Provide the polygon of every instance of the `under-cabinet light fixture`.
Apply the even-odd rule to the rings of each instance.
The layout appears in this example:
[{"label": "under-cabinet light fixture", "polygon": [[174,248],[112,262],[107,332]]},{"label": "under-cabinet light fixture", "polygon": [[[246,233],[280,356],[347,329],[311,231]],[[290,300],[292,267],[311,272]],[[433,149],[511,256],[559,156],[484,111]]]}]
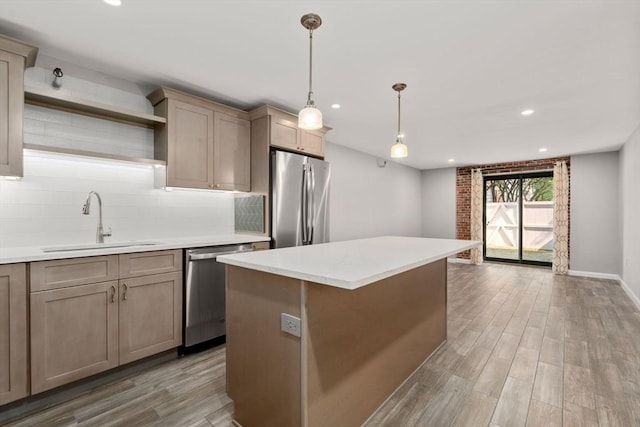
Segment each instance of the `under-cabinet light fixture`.
[{"label": "under-cabinet light fixture", "polygon": [[391,152],[390,154],[391,158],[403,158],[408,156],[408,150],[406,144],[403,143],[402,140],[404,136],[400,129],[401,109],[400,110],[401,102],[401,91],[405,89],[407,85],[404,83],[395,83],[392,87],[393,90],[398,92],[398,125],[396,137],[396,142],[391,148]]},{"label": "under-cabinet light fixture", "polygon": [[529,116],[533,114],[534,114],[535,110],[531,109],[525,109],[527,110],[523,110],[521,113],[522,116]]},{"label": "under-cabinet light fixture", "polygon": [[313,30],[317,29],[322,23],[321,17],[316,14],[310,13],[302,16],[301,23],[305,28],[309,30],[309,40],[310,46],[309,53],[309,88],[307,102],[304,108],[300,110],[299,115],[298,124],[298,128],[310,130],[319,129],[323,127],[322,114],[320,110],[316,108],[313,98],[312,83],[312,50]]},{"label": "under-cabinet light fixture", "polygon": [[107,4],[113,6],[120,6],[122,4],[121,0],[102,0]]}]

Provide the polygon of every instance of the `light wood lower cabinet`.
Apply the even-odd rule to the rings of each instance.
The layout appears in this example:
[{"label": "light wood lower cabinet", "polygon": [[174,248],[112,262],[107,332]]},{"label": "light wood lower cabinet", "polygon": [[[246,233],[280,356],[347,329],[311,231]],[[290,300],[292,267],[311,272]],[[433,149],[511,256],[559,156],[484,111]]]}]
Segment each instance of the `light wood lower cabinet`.
[{"label": "light wood lower cabinet", "polygon": [[266,241],[262,242],[258,242],[252,243],[252,248],[254,251],[265,250],[271,249],[270,248],[270,243],[269,241]]},{"label": "light wood lower cabinet", "polygon": [[[174,250],[36,262],[31,264],[32,278],[31,289],[31,389],[34,394],[182,345],[182,250]],[[113,277],[117,279],[93,283],[100,277]],[[60,288],[61,283],[70,284]]]},{"label": "light wood lower cabinet", "polygon": [[27,342],[27,301],[26,278],[26,263],[0,265],[0,405],[28,396],[28,382],[27,359],[28,355]]},{"label": "light wood lower cabinet", "polygon": [[120,363],[123,364],[149,356],[182,345],[182,272],[145,276],[120,280],[119,345]]},{"label": "light wood lower cabinet", "polygon": [[41,392],[118,366],[118,281],[113,281],[31,293],[31,386],[33,394]]}]

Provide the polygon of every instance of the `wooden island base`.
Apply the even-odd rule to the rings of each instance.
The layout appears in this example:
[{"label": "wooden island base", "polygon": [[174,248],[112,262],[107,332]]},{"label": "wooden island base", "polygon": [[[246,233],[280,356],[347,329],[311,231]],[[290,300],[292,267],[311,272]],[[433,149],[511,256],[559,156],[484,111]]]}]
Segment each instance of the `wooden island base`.
[{"label": "wooden island base", "polygon": [[[446,339],[446,259],[442,259],[352,290],[344,289],[235,266],[227,264],[227,391],[235,406],[234,422],[242,427],[263,426],[360,426]],[[302,318],[301,338],[281,331],[281,312]]]}]

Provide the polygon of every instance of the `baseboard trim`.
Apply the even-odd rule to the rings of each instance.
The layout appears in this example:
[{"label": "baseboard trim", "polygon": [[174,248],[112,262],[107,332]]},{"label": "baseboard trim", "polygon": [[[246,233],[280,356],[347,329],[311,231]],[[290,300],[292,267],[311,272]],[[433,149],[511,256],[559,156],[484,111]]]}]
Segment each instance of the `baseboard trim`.
[{"label": "baseboard trim", "polygon": [[593,272],[583,271],[569,270],[568,273],[569,276],[575,276],[591,278],[607,279],[619,281],[622,280],[618,274]]},{"label": "baseboard trim", "polygon": [[447,258],[448,263],[452,263],[467,264],[471,264],[471,262],[469,259],[459,258]]},{"label": "baseboard trim", "polygon": [[625,281],[621,278],[619,278],[619,281],[622,288],[626,293],[635,305],[638,310],[640,310],[640,299],[631,289]]}]

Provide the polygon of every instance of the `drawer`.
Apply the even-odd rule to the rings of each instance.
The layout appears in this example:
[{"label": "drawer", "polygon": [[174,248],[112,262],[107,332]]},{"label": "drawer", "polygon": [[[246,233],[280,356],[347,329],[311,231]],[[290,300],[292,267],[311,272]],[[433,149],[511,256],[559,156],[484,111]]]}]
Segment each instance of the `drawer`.
[{"label": "drawer", "polygon": [[56,289],[73,286],[96,283],[118,279],[118,255],[109,255],[107,256],[88,257],[34,262],[30,263],[30,276],[31,292]]},{"label": "drawer", "polygon": [[264,241],[266,242],[256,242],[252,243],[252,247],[254,251],[262,250],[266,250],[270,249],[270,242],[268,241]]},{"label": "drawer", "polygon": [[119,255],[119,272],[120,278],[127,278],[178,271],[182,271],[182,249],[172,250],[123,254]]}]

